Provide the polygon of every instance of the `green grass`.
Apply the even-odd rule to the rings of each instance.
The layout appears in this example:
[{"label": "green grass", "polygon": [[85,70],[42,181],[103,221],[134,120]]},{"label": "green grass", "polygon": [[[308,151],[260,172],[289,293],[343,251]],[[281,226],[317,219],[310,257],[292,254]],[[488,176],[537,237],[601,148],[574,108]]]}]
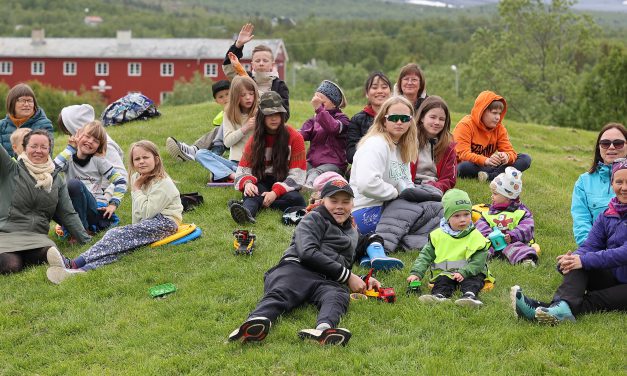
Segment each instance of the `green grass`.
[{"label": "green grass", "polygon": [[[287,246],[294,228],[281,225],[279,212],[263,211],[252,228],[258,237],[258,247],[252,257],[233,256],[231,232],[237,228],[226,208],[227,199],[240,197],[234,189],[204,188],[209,174],[197,163],[177,163],[164,154],[166,169],[177,182],[181,192],[201,191],[206,203],[183,218],[200,226],[204,232],[202,239],[185,245],[142,249],[112,264],[55,287],[45,279],[46,266],[36,266],[16,275],[0,276],[0,375],[51,374],[85,374],[89,375],[262,374],[314,375],[323,374],[602,374],[625,371],[625,330],[627,322],[625,314],[609,313],[581,316],[576,323],[546,328],[514,318],[508,298],[509,287],[519,283],[529,295],[548,301],[561,279],[555,271],[554,257],[574,247],[569,209],[572,188],[577,176],[588,167],[595,133],[576,130],[510,122],[506,123],[516,149],[533,155],[533,166],[524,176],[523,199],[535,214],[537,239],[543,249],[538,269],[527,269],[495,261],[490,265],[497,279],[494,290],[480,296],[486,305],[476,312],[451,305],[425,306],[417,298],[404,295],[405,281],[409,268],[379,276],[385,285],[394,287],[399,295],[394,305],[370,301],[352,303],[341,325],[354,333],[347,348],[325,348],[297,339],[297,331],[314,325],[317,311],[312,307],[302,307],[278,320],[264,343],[244,346],[225,342],[229,333],[241,323],[263,293],[263,273],[276,263]],[[217,108],[213,103],[189,106],[164,107],[162,118],[108,129],[111,135],[126,150],[133,141],[146,138],[156,142],[165,154],[164,141],[169,134],[189,143],[205,131]],[[458,187],[468,191],[475,203],[489,200],[489,187],[474,181],[458,181]],[[148,287],[167,282],[176,284],[178,291],[162,301],[149,298]],[[294,102],[292,124],[300,125],[312,112],[308,102]],[[67,256],[76,256],[88,247],[58,243]],[[130,199],[127,195],[119,211],[124,224],[130,221]],[[397,255],[408,265],[417,257],[417,251]],[[58,137],[57,152],[64,146],[65,138]],[[356,105],[346,111],[350,116],[360,109]]]}]

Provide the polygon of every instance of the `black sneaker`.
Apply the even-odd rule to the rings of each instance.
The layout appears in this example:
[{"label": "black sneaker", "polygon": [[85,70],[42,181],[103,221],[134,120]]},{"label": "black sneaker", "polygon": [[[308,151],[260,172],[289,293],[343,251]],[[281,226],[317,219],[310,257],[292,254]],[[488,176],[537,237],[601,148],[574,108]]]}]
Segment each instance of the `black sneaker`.
[{"label": "black sneaker", "polygon": [[231,341],[241,340],[242,343],[257,341],[262,341],[267,335],[269,331],[271,326],[271,322],[268,318],[264,317],[253,317],[244,322],[240,327],[236,329],[229,335],[228,340]]},{"label": "black sneaker", "polygon": [[304,329],[299,332],[298,335],[301,339],[311,339],[316,341],[323,345],[339,345],[346,346],[350,339],[352,335],[348,329],[342,328],[328,328],[324,330],[310,329]]},{"label": "black sneaker", "polygon": [[227,206],[230,210],[230,207],[235,203],[239,203],[237,204],[243,205],[243,201],[242,200],[230,199],[227,202]]},{"label": "black sneaker", "polygon": [[475,308],[482,306],[483,304],[475,295],[474,293],[470,292],[465,292],[461,297],[461,298],[456,300],[455,303],[457,305],[466,307]]},{"label": "black sneaker", "polygon": [[232,217],[237,224],[255,223],[255,219],[247,208],[246,208],[241,204],[237,202],[231,204],[230,208],[230,212]]}]

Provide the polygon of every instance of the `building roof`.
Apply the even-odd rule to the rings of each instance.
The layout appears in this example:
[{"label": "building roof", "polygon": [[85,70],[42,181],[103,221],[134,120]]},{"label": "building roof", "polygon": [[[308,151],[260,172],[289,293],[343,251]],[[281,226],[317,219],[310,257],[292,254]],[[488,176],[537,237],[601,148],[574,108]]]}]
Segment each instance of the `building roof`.
[{"label": "building roof", "polygon": [[[227,50],[233,44],[232,40],[225,39],[177,38],[131,38],[128,34],[128,39],[112,38],[46,38],[36,43],[32,38],[0,37],[0,57],[23,58],[35,57],[44,58],[103,58],[170,59],[223,59]],[[280,52],[284,55],[284,61],[289,60],[282,39],[255,39],[244,45],[244,59],[251,58],[252,49],[259,44],[265,44],[271,48],[275,56]]]}]

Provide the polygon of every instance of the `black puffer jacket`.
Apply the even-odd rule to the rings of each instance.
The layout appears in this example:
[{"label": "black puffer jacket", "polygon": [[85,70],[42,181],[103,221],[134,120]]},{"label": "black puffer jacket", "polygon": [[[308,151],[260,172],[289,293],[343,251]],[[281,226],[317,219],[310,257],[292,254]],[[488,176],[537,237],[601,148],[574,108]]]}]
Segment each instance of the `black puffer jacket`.
[{"label": "black puffer jacket", "polygon": [[339,225],[324,206],[319,206],[303,218],[296,228],[290,245],[283,255],[282,260],[297,261],[303,266],[328,278],[345,284],[350,276],[358,239],[358,232],[353,226],[351,217],[343,225]]},{"label": "black puffer jacket", "polygon": [[347,146],[346,153],[347,161],[352,164],[357,145],[361,139],[367,132],[373,123],[375,114],[374,110],[370,106],[366,106],[364,109],[353,116],[350,121],[347,132]]}]

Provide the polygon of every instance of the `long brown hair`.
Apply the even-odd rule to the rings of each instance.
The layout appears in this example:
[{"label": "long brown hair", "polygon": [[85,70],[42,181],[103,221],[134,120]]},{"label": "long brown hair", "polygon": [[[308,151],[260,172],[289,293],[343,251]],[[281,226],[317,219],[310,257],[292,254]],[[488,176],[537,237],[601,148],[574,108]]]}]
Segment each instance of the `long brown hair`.
[{"label": "long brown hair", "polygon": [[[273,175],[276,181],[284,181],[288,174],[289,142],[289,132],[286,127],[286,113],[279,113],[281,116],[281,124],[277,130],[276,137],[274,141],[271,154]],[[252,154],[251,162],[252,166],[252,175],[261,180],[265,177],[266,161],[266,140],[267,130],[265,124],[265,116],[260,109],[256,116],[256,124],[254,132],[252,136],[253,141],[251,146]]]},{"label": "long brown hair", "polygon": [[414,110],[413,106],[404,96],[392,96],[384,102],[379,111],[374,119],[373,123],[366,134],[362,138],[358,144],[357,148],[361,147],[366,140],[371,137],[380,135],[384,137],[390,147],[395,144],[384,126],[386,121],[385,117],[388,113],[390,107],[395,104],[401,103],[409,108],[411,116],[410,125],[407,132],[402,135],[397,145],[400,149],[401,158],[404,163],[413,162],[417,160],[418,152],[416,145],[417,135],[417,128],[415,123]]},{"label": "long brown hair", "polygon": [[134,165],[133,160],[133,152],[135,148],[141,148],[147,151],[153,155],[155,160],[155,166],[149,177],[145,180],[142,187],[146,187],[151,186],[152,182],[160,180],[168,176],[164,168],[157,146],[152,142],[148,140],[141,140],[134,143],[130,146],[129,155],[129,169],[133,172],[138,172]]},{"label": "long brown hair", "polygon": [[243,122],[242,119],[242,114],[243,110],[240,105],[240,95],[245,90],[249,90],[254,92],[254,100],[251,108],[247,110],[248,117],[254,116],[253,115],[258,106],[259,100],[258,88],[253,79],[247,76],[235,76],[231,83],[229,95],[229,100],[226,106],[225,105],[224,115],[232,124],[241,126]]},{"label": "long brown hair", "polygon": [[627,138],[627,130],[623,124],[617,123],[608,123],[601,129],[598,135],[596,142],[594,146],[594,157],[592,165],[588,171],[590,173],[596,172],[598,163],[603,162],[600,153],[600,147],[599,142],[603,134],[608,130],[612,129],[616,129],[620,131],[623,135],[626,140]]},{"label": "long brown hair", "polygon": [[451,120],[448,107],[445,101],[440,96],[428,96],[423,102],[417,111],[416,115],[416,119],[418,130],[418,148],[419,150],[426,146],[430,141],[425,129],[423,121],[425,115],[431,110],[435,108],[441,108],[445,113],[446,117],[444,127],[436,137],[437,140],[434,149],[434,162],[438,163],[453,140],[453,136],[450,130]]}]

